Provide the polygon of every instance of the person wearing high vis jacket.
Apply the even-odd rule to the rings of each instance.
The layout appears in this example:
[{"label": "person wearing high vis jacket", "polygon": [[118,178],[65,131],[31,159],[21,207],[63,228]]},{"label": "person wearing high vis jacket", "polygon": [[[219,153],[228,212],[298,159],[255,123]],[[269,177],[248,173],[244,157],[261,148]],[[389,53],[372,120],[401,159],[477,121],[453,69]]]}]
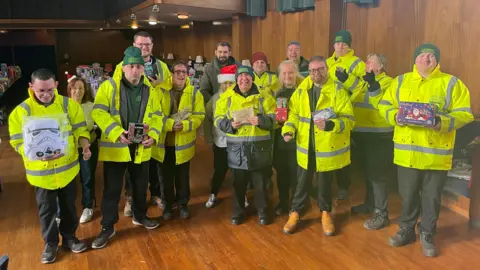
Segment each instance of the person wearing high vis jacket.
[{"label": "person wearing high vis jacket", "polygon": [[[351,48],[352,38],[351,34],[349,31],[342,29],[335,34],[333,45],[335,50],[332,56],[327,59],[327,63],[329,70],[329,75],[336,80],[342,83],[344,88],[349,92],[352,92],[355,87],[360,83],[362,77],[365,73],[365,64],[359,57],[355,56],[355,51]],[[349,196],[349,189],[351,180],[350,173],[350,166],[347,166],[336,172],[337,184],[339,188],[337,196],[337,200],[346,200]],[[350,87],[346,87],[347,84]]]},{"label": "person wearing high vis jacket", "polygon": [[215,112],[214,125],[227,134],[227,160],[233,178],[234,198],[231,224],[236,225],[242,224],[246,217],[245,208],[245,196],[248,182],[252,181],[254,188],[254,199],[259,218],[259,224],[266,225],[270,222],[268,215],[268,197],[266,193],[265,176],[272,165],[272,153],[271,132],[275,124],[275,102],[272,97],[261,93],[253,82],[254,73],[251,67],[245,66],[239,66],[235,76],[237,84],[227,89],[217,102]]},{"label": "person wearing high vis jacket", "polygon": [[190,160],[195,156],[195,149],[197,129],[200,127],[205,117],[205,110],[203,96],[199,90],[193,87],[188,79],[188,66],[182,61],[177,61],[172,66],[172,75],[173,87],[169,91],[165,91],[164,95],[165,103],[170,102],[169,110],[164,113],[163,120],[163,128],[161,136],[154,149],[154,158],[159,162],[159,173],[162,177],[165,200],[165,206],[162,217],[165,221],[173,218],[173,206],[174,200],[176,197],[181,218],[185,219],[190,217],[190,213],[187,206],[190,199]]},{"label": "person wearing high vis jacket", "polygon": [[[32,73],[28,91],[29,97],[12,111],[9,117],[9,124],[10,144],[23,157],[27,180],[35,189],[42,236],[45,242],[45,247],[41,257],[41,263],[51,263],[55,261],[59,242],[59,231],[62,237],[63,246],[75,253],[79,253],[87,249],[87,245],[76,238],[75,234],[78,224],[75,202],[76,196],[76,184],[74,180],[79,171],[79,165],[77,143],[81,146],[84,160],[88,160],[91,156],[89,140],[90,136],[82,109],[78,103],[67,97],[58,94],[57,88],[58,84],[53,73],[45,69],[40,69]],[[25,154],[25,147],[32,147],[32,143],[25,141],[23,129],[25,125],[25,117],[39,117],[47,119],[57,115],[66,115],[67,120],[67,127],[61,127],[61,132],[68,132],[66,148],[65,153],[55,153],[47,158],[45,154],[40,160],[32,160],[30,155]],[[58,134],[59,129],[49,128],[45,126],[32,131],[33,136],[37,136],[40,141],[53,141],[52,136]],[[57,213],[57,198],[61,220],[58,228],[55,220]],[[36,157],[44,153],[50,150],[44,150],[36,153]]]},{"label": "person wearing high vis jacket", "polygon": [[252,65],[254,72],[255,77],[254,82],[259,88],[260,91],[264,90],[274,97],[276,92],[279,88],[279,84],[278,77],[275,73],[268,71],[268,60],[266,56],[263,52],[257,52],[252,55]]},{"label": "person wearing high vis jacket", "polygon": [[332,211],[332,183],[334,176],[334,172],[350,164],[350,131],[354,128],[353,109],[347,94],[342,88],[341,84],[335,81],[329,76],[326,58],[319,56],[315,56],[310,59],[309,68],[310,75],[299,85],[289,101],[289,110],[288,119],[282,129],[282,134],[286,143],[295,137],[297,145],[297,157],[298,167],[297,178],[298,182],[292,203],[289,219],[282,230],[289,235],[296,230],[300,217],[300,213],[304,210],[308,195],[309,184],[315,171],[318,185],[318,206],[322,214],[322,223],[325,236],[335,235],[335,226]]},{"label": "person wearing high vis jacket", "polygon": [[[461,80],[440,70],[440,51],[434,44],[424,44],[415,49],[413,71],[396,77],[379,103],[380,114],[394,127],[394,163],[398,165],[398,178],[399,190],[402,200],[402,211],[399,221],[400,230],[388,240],[393,247],[403,246],[416,241],[415,226],[420,214],[422,222],[418,224],[423,255],[431,257],[437,255],[433,237],[440,211],[442,191],[447,178],[447,172],[451,169],[456,130],[474,120],[470,107],[470,95],[468,90]],[[410,126],[401,124],[398,118],[399,106],[400,102],[414,102],[435,104],[438,110],[435,121],[435,126],[431,128],[418,126]]]},{"label": "person wearing high vis jacket", "polygon": [[[158,90],[152,87],[149,81],[144,77],[144,62],[140,49],[132,46],[125,50],[123,62],[123,74],[119,74],[101,84],[96,96],[92,113],[92,117],[102,131],[99,143],[100,150],[99,155],[99,160],[104,162],[104,187],[102,201],[102,230],[92,244],[92,248],[104,248],[115,233],[114,224],[118,222],[118,205],[123,185],[122,179],[127,169],[131,175],[132,194],[133,224],[143,226],[148,229],[153,229],[159,226],[158,222],[147,217],[146,195],[148,186],[149,166],[149,161],[151,157],[151,147],[159,138],[162,127],[161,118],[163,114],[160,105],[161,96]],[[132,142],[128,132],[130,124],[144,124],[148,130],[140,143]]]},{"label": "person wearing high vis jacket", "polygon": [[[350,209],[354,213],[360,213],[364,214],[374,212],[373,217],[369,219],[364,223],[364,227],[371,230],[377,230],[389,225],[388,210],[388,195],[387,191],[388,175],[392,168],[393,162],[393,126],[388,123],[380,114],[378,110],[378,104],[387,88],[390,86],[393,79],[386,74],[386,60],[384,56],[377,54],[370,54],[367,58],[365,74],[357,85],[349,94],[353,106],[354,116],[356,120],[355,127],[352,133],[352,137],[355,144],[353,151],[354,160],[357,160],[362,166],[366,190],[365,200],[363,204],[354,206]],[[352,87],[347,83],[343,83],[344,89],[349,89]]]}]

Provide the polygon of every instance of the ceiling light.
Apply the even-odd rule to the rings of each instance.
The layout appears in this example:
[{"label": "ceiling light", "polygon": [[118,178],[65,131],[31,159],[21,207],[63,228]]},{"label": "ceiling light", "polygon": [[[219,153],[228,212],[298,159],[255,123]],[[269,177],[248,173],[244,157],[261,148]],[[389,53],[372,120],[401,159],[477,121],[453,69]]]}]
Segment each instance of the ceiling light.
[{"label": "ceiling light", "polygon": [[189,15],[187,14],[178,13],[177,16],[178,19],[188,19],[189,17]]},{"label": "ceiling light", "polygon": [[117,24],[121,24],[121,20],[119,19],[117,19],[116,22]]},{"label": "ceiling light", "polygon": [[131,28],[134,29],[138,29],[138,26],[136,25],[132,25]]},{"label": "ceiling light", "polygon": [[220,21],[213,21],[212,24],[215,25],[222,25],[222,22]]},{"label": "ceiling light", "polygon": [[136,16],[133,12],[130,16],[131,21],[132,20],[135,20],[136,18]]},{"label": "ceiling light", "polygon": [[158,22],[154,20],[151,20],[150,22],[149,20],[149,24],[153,26],[156,25],[157,25]]},{"label": "ceiling light", "polygon": [[98,29],[101,31],[104,29],[102,28]]},{"label": "ceiling light", "polygon": [[154,6],[153,4],[152,11],[153,12],[159,12],[159,6],[155,4]]},{"label": "ceiling light", "polygon": [[189,29],[190,27],[190,25],[188,24],[184,24],[186,25],[183,25],[179,28],[184,29]]},{"label": "ceiling light", "polygon": [[0,30],[0,34],[5,34],[9,31],[6,30]]}]

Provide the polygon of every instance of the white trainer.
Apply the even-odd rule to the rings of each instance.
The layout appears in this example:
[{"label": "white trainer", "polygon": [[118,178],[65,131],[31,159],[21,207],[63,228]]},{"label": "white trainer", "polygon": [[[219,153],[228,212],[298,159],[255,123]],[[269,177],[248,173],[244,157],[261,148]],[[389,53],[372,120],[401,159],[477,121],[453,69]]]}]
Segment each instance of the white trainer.
[{"label": "white trainer", "polygon": [[215,206],[217,198],[216,197],[214,194],[210,194],[208,201],[206,203],[206,208],[211,208]]},{"label": "white trainer", "polygon": [[94,213],[93,209],[89,208],[85,208],[80,218],[80,222],[81,224],[86,223],[92,220],[93,214]]}]

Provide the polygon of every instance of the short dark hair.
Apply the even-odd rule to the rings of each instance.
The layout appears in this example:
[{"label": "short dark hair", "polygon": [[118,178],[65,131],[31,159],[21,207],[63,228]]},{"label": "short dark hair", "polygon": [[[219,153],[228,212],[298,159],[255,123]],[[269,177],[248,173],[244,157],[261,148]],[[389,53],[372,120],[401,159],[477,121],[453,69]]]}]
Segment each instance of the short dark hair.
[{"label": "short dark hair", "polygon": [[325,62],[323,63],[327,64],[326,59],[325,57],[316,55],[314,56],[312,56],[309,61],[310,62]]},{"label": "short dark hair", "polygon": [[39,80],[46,81],[52,79],[55,81],[56,81],[56,77],[54,73],[48,69],[42,68],[35,71],[31,74],[31,83],[35,83],[33,82],[37,79]]},{"label": "short dark hair", "polygon": [[151,34],[145,31],[142,31],[138,32],[134,35],[133,42],[135,42],[138,36],[139,37],[145,37],[150,38],[150,39],[153,43],[153,38]]},{"label": "short dark hair", "polygon": [[228,42],[224,41],[221,42],[219,42],[216,44],[216,48],[217,50],[219,46],[226,47],[228,47],[231,52],[231,46]]},{"label": "short dark hair", "polygon": [[171,72],[173,73],[176,66],[183,65],[187,70],[188,72],[188,66],[185,62],[181,60],[178,60],[174,62],[171,67]]}]

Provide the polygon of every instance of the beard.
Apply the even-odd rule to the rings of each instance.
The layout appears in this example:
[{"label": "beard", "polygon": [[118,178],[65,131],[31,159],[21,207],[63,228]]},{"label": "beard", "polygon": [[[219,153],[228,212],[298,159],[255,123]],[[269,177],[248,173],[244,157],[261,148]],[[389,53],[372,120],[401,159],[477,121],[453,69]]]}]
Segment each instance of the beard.
[{"label": "beard", "polygon": [[227,62],[228,58],[229,57],[217,57],[218,62],[222,64],[225,64]]}]

